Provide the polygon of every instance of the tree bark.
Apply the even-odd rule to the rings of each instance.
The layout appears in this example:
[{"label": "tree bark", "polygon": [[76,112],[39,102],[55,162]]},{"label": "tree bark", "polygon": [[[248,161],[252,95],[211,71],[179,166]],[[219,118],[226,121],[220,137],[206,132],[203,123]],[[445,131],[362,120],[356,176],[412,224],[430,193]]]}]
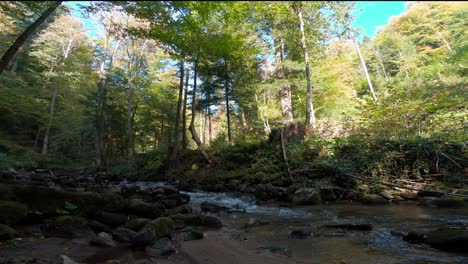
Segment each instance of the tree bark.
[{"label": "tree bark", "polygon": [[187,140],[187,136],[186,132],[187,128],[186,115],[186,111],[187,99],[189,80],[189,71],[187,66],[186,75],[186,79],[184,91],[183,111],[182,112],[182,127],[183,125],[182,132],[182,147],[184,150],[187,149],[187,144],[188,146]]},{"label": "tree bark", "polygon": [[55,103],[58,90],[57,84],[54,89],[52,94],[50,107],[49,118],[48,124],[45,131],[42,149],[41,155],[47,155],[48,150],[49,136],[51,125],[52,125],[54,110]]},{"label": "tree bark", "polygon": [[43,24],[46,19],[61,5],[62,1],[56,1],[53,5],[46,10],[35,22],[25,29],[25,30],[16,40],[5,53],[2,57],[0,61],[0,75],[4,71],[9,63],[13,57],[21,47],[40,25]]},{"label": "tree bark", "polygon": [[306,72],[307,88],[307,100],[306,123],[308,130],[316,128],[316,122],[315,113],[312,101],[311,94],[311,86],[310,67],[309,58],[307,49],[305,33],[304,28],[304,22],[302,14],[303,10],[303,6],[300,3],[294,2],[293,6],[297,15],[299,19],[300,24],[301,40],[302,47],[304,55]]},{"label": "tree bark", "polygon": [[226,112],[227,119],[228,137],[228,143],[231,144],[232,142],[231,134],[230,117],[229,97],[229,92],[228,77],[226,77],[224,81],[225,94]]},{"label": "tree bark", "polygon": [[[294,121],[293,114],[291,94],[290,87],[289,83],[281,83],[279,91],[280,99],[280,103],[282,111],[283,121],[284,124],[292,123]],[[283,38],[281,38],[275,35],[274,37],[275,41],[275,64],[280,64],[284,63],[284,42]],[[284,80],[286,76],[285,75],[285,70],[283,65],[278,65],[276,68],[276,77],[280,80]]]},{"label": "tree bark", "polygon": [[360,50],[359,46],[355,38],[354,39],[354,35],[351,31],[351,37],[354,45],[357,51],[358,55],[360,59],[361,64],[367,80],[372,97],[374,102],[377,103],[378,100],[375,94],[373,86],[371,81],[370,76],[363,57]]},{"label": "tree bark", "polygon": [[202,155],[206,161],[208,163],[212,163],[211,162],[207,153],[205,150],[204,144],[201,141],[196,131],[195,125],[196,109],[196,104],[197,100],[196,99],[197,79],[197,63],[195,63],[194,74],[194,82],[192,100],[192,112],[191,121],[189,127],[190,133],[191,131],[192,138],[195,142],[199,148]]},{"label": "tree bark", "polygon": [[179,91],[176,115],[175,125],[173,139],[173,148],[171,154],[171,160],[176,160],[178,156],[179,140],[179,130],[181,113],[181,109],[183,97],[184,81],[184,59],[181,59],[180,64],[180,76]]}]

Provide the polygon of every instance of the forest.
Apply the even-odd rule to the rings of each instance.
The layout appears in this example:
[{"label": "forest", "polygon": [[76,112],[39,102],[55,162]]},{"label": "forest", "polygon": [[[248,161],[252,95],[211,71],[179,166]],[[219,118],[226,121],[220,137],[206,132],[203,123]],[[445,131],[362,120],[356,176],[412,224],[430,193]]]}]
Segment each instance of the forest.
[{"label": "forest", "polygon": [[[79,235],[66,233],[70,226],[78,233],[91,232],[91,242],[86,247],[70,246],[75,251],[61,252],[58,262],[42,259],[38,263],[112,263],[143,263],[132,250],[143,247],[148,255],[166,256],[161,263],[270,263],[395,263],[392,254],[406,254],[402,263],[463,263],[468,260],[468,189],[467,166],[468,114],[467,110],[468,6],[467,2],[408,2],[404,13],[393,18],[371,38],[351,25],[356,18],[355,1],[104,1],[78,2],[79,11],[62,1],[0,1],[0,207],[0,240],[32,236],[34,240],[0,245],[0,263],[33,263],[15,258],[41,239],[65,234],[65,242]],[[325,210],[347,220],[330,223],[330,218],[315,220],[318,224],[289,230],[293,218],[317,214],[310,206],[325,206],[330,203],[337,207]],[[213,241],[217,227],[223,230],[251,230],[246,253],[236,252],[240,238],[220,245]],[[372,216],[386,216],[388,236],[400,238],[396,253],[379,248],[385,243],[373,236],[381,223]],[[298,244],[285,244],[284,239],[299,239],[303,243],[322,236],[316,249],[322,252],[313,262]],[[115,241],[132,244],[132,249],[119,257],[112,253],[100,253],[99,248],[116,248]],[[362,253],[352,240],[358,238],[377,243],[378,253]],[[219,247],[219,256],[175,239],[181,231],[184,241],[203,239],[202,247]],[[59,251],[57,241],[47,240],[45,252],[56,258]],[[259,257],[250,251],[257,241],[278,242],[260,249]],[[283,208],[290,209],[283,220],[264,212]],[[283,231],[264,238],[266,230],[282,227]],[[42,237],[31,235],[31,226],[40,227]],[[193,214],[191,205],[199,207],[207,215]],[[196,227],[186,234],[180,225]],[[224,259],[232,252],[244,258]],[[414,218],[405,218],[406,210],[414,212]],[[89,250],[90,256],[79,255],[80,250]],[[333,242],[345,236],[333,250]],[[149,219],[144,225],[134,219]],[[340,257],[340,248],[350,249]],[[429,251],[441,249],[442,255]],[[349,220],[341,214],[353,214]],[[339,256],[331,260],[329,253]]]}]

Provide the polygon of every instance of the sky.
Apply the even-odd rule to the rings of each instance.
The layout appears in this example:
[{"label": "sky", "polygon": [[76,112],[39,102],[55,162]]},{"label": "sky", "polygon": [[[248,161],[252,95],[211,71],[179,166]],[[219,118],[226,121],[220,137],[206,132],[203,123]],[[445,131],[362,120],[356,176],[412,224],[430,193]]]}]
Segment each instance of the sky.
[{"label": "sky", "polygon": [[[373,38],[377,32],[378,28],[387,24],[392,16],[398,16],[404,12],[407,1],[357,1],[354,12],[353,12],[356,18],[352,24],[352,28],[361,28],[365,34],[371,38]],[[90,38],[97,38],[99,30],[96,23],[90,20],[83,18],[78,9],[79,9],[78,5],[85,5],[89,4],[89,1],[67,1],[63,4],[74,8],[72,15],[81,18],[85,26],[88,29]]]}]

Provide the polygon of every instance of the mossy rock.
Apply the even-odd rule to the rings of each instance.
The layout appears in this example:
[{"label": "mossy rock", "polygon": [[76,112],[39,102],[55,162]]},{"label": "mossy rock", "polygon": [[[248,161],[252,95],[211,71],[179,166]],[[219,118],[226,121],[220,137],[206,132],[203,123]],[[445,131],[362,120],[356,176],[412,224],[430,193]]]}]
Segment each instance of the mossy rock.
[{"label": "mossy rock", "polygon": [[465,253],[468,252],[468,228],[464,226],[448,226],[429,232],[427,238],[427,244],[437,249],[453,252]]},{"label": "mossy rock", "polygon": [[53,219],[53,221],[58,222],[75,223],[80,224],[88,222],[86,221],[88,220],[80,216],[66,215],[61,215],[63,216],[58,216]]},{"label": "mossy rock", "polygon": [[0,223],[3,223],[9,225],[13,225],[17,223],[22,219],[28,214],[28,207],[20,203],[12,201],[0,201]]},{"label": "mossy rock", "polygon": [[156,237],[157,238],[165,237],[168,236],[174,231],[175,227],[174,221],[170,218],[166,217],[161,217],[148,223],[144,228],[148,228],[152,230]]},{"label": "mossy rock", "polygon": [[6,225],[2,224],[0,224],[0,241],[5,240],[11,239],[15,237],[16,233],[16,231],[12,228]]},{"label": "mossy rock", "polygon": [[430,204],[441,208],[460,208],[466,206],[467,203],[462,199],[461,198],[449,197],[441,197],[430,201]]},{"label": "mossy rock", "polygon": [[221,221],[218,218],[210,216],[203,215],[183,214],[177,214],[169,216],[177,225],[184,225],[197,226],[217,229],[222,227],[223,225]]},{"label": "mossy rock", "polygon": [[364,194],[361,199],[361,201],[363,204],[370,205],[383,205],[388,204],[388,201],[386,199],[379,195],[369,194]]}]

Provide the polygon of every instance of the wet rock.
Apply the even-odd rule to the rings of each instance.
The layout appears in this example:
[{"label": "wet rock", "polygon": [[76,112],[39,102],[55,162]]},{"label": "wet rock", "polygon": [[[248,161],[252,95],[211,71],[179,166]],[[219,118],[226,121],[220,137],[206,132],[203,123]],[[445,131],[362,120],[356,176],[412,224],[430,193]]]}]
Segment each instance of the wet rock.
[{"label": "wet rock", "polygon": [[254,194],[257,199],[262,200],[267,200],[274,199],[278,200],[283,199],[286,195],[286,191],[284,188],[280,187],[272,186],[274,185],[267,183],[269,184],[261,184],[257,185],[254,191]]},{"label": "wet rock", "polygon": [[444,193],[437,190],[420,190],[419,192],[418,190],[417,196],[422,197],[439,197],[443,195],[444,195]]},{"label": "wet rock", "polygon": [[321,194],[319,189],[313,188],[301,188],[296,191],[292,196],[292,202],[299,205],[313,205],[320,204],[321,202]]},{"label": "wet rock", "polygon": [[384,190],[380,192],[380,195],[386,199],[389,200],[394,199],[393,195],[389,192],[386,190]]},{"label": "wet rock", "polygon": [[63,264],[80,264],[69,257],[65,255],[60,255],[60,256],[62,260],[60,263]]},{"label": "wet rock", "polygon": [[384,198],[378,195],[368,194],[366,194],[362,196],[361,201],[363,204],[370,205],[381,205],[388,204],[388,201]]},{"label": "wet rock", "polygon": [[114,213],[104,212],[102,212],[98,214],[97,213],[96,220],[104,224],[108,225],[112,227],[116,227],[122,225],[126,223],[128,217],[126,215]]},{"label": "wet rock", "polygon": [[335,228],[351,230],[362,231],[371,231],[373,228],[374,227],[370,224],[334,224],[332,225],[325,225],[325,227],[330,228]]},{"label": "wet rock", "polygon": [[163,199],[165,200],[161,200],[161,202],[164,206],[165,208],[170,209],[176,208],[179,204],[178,200],[176,199]]},{"label": "wet rock", "polygon": [[464,200],[457,198],[451,197],[447,197],[443,196],[445,197],[440,197],[429,201],[429,204],[440,208],[460,208],[466,206],[466,202]]},{"label": "wet rock", "polygon": [[192,213],[192,206],[189,204],[184,204],[172,209],[166,210],[163,215],[166,216],[168,216],[176,214],[187,214]]},{"label": "wet rock", "polygon": [[93,238],[90,242],[90,244],[95,246],[102,247],[115,247],[116,245],[116,243],[112,240],[112,236],[109,234],[104,232],[100,232],[97,237]]},{"label": "wet rock", "polygon": [[153,219],[157,218],[162,215],[161,214],[161,208],[155,205],[154,205],[147,203],[140,199],[131,199],[129,202],[127,210],[128,210],[128,212],[140,217]]},{"label": "wet rock", "polygon": [[130,197],[139,193],[141,189],[140,188],[139,186],[135,185],[133,186],[125,186],[121,187],[121,191],[122,195],[126,197]]},{"label": "wet rock", "polygon": [[17,223],[22,219],[28,214],[28,207],[20,203],[12,201],[0,201],[0,223],[3,223],[9,225],[13,225]]},{"label": "wet rock", "polygon": [[404,240],[410,243],[423,243],[425,242],[427,238],[427,234],[424,233],[419,231],[409,231],[407,235],[403,237],[403,241]]},{"label": "wet rock", "polygon": [[123,227],[137,232],[139,231],[152,220],[144,218],[134,218],[127,222]]},{"label": "wet rock", "polygon": [[112,236],[116,241],[124,243],[129,243],[136,234],[136,232],[132,230],[125,228],[120,228],[122,227],[118,228],[113,231],[112,232]]},{"label": "wet rock", "polygon": [[0,224],[0,241],[4,240],[8,240],[14,238],[16,234],[16,231],[12,228],[6,225],[2,224]]},{"label": "wet rock", "polygon": [[181,224],[193,226],[197,226],[217,229],[222,227],[222,223],[218,218],[210,216],[204,215],[197,215],[189,214],[185,215],[181,214],[178,214],[170,216],[171,220],[172,218],[176,224]]},{"label": "wet rock", "polygon": [[409,234],[405,232],[400,230],[391,230],[390,232],[393,236],[404,237],[408,235]]},{"label": "wet rock", "polygon": [[295,229],[289,232],[288,236],[289,238],[298,239],[303,239],[308,237],[312,235],[313,229],[310,227],[300,227],[302,228]]},{"label": "wet rock", "polygon": [[174,231],[175,227],[174,221],[171,219],[166,217],[162,217],[152,221],[143,227],[143,229],[136,233],[134,237],[132,238],[131,243],[135,246],[144,246],[149,245],[155,240],[160,238],[167,237]]},{"label": "wet rock", "polygon": [[177,251],[173,243],[170,239],[166,238],[156,240],[153,244],[149,245],[151,246],[146,246],[145,249],[146,253],[151,256],[161,256],[168,255],[174,253],[178,252]]},{"label": "wet rock", "polygon": [[184,241],[200,240],[204,238],[204,236],[203,232],[195,230],[193,230],[188,233],[184,235]]},{"label": "wet rock", "polygon": [[109,226],[93,220],[88,220],[87,224],[93,231],[97,233],[104,232],[110,233],[112,230]]},{"label": "wet rock", "polygon": [[446,251],[462,253],[468,253],[468,227],[460,225],[461,226],[449,226],[437,229],[429,232],[427,236],[427,244],[434,248]]},{"label": "wet rock", "polygon": [[207,202],[209,201],[205,201],[200,204],[200,208],[203,213],[208,213],[206,212],[214,213],[218,213],[218,214],[222,211],[229,209],[228,207],[222,206],[213,203]]}]

